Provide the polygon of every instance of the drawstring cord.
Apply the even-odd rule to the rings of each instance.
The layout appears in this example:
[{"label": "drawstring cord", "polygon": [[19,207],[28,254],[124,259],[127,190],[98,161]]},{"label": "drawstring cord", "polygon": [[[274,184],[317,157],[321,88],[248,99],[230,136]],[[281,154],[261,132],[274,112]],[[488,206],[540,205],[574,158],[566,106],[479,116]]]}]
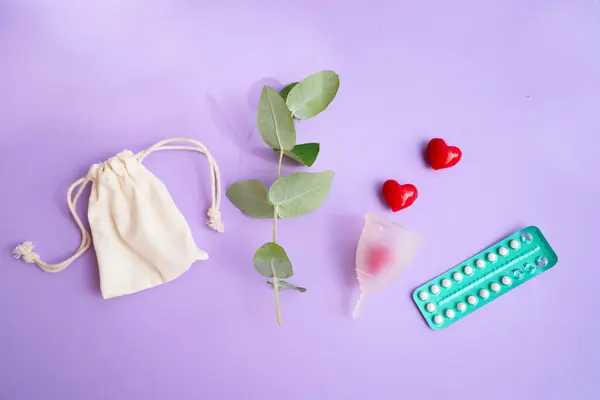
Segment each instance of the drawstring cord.
[{"label": "drawstring cord", "polygon": [[[140,163],[149,155],[155,151],[170,150],[184,150],[195,151],[205,155],[209,163],[211,186],[211,198],[212,204],[207,213],[208,219],[207,223],[211,229],[220,232],[224,232],[224,226],[221,220],[221,214],[219,210],[221,199],[221,191],[220,172],[216,162],[206,147],[198,141],[186,138],[175,138],[163,140],[136,155]],[[184,145],[168,145],[176,142],[190,143],[192,146]]]},{"label": "drawstring cord", "polygon": [[[219,209],[221,201],[221,190],[220,173],[217,165],[214,159],[205,146],[196,140],[185,138],[164,139],[136,155],[136,157],[140,163],[149,155],[154,151],[169,150],[185,150],[196,151],[205,155],[209,163],[211,183],[211,206],[207,212],[208,219],[207,223],[210,228],[218,232],[224,232],[224,227]],[[26,263],[35,264],[41,269],[47,272],[59,272],[67,268],[73,262],[88,250],[92,243],[91,236],[85,228],[76,211],[76,205],[84,189],[91,180],[86,177],[80,179],[73,183],[67,192],[67,203],[72,216],[81,233],[82,237],[81,243],[79,248],[71,257],[57,264],[49,264],[41,260],[40,255],[34,252],[35,246],[32,242],[25,242],[19,245],[13,250],[13,254],[16,259],[23,259]],[[167,145],[178,142],[190,143],[192,145]],[[71,194],[79,187],[74,197]]]},{"label": "drawstring cord", "polygon": [[[83,191],[89,182],[92,182],[87,178],[82,178],[71,185],[67,193],[67,203],[72,216],[81,232],[82,238],[80,246],[74,255],[60,263],[54,264],[48,264],[41,260],[39,255],[34,252],[35,245],[31,242],[26,242],[19,245],[14,249],[13,253],[16,260],[21,258],[27,263],[35,263],[41,269],[47,272],[57,273],[63,270],[84,253],[91,245],[92,241],[90,235],[84,226],[76,211],[76,205]],[[73,198],[72,194],[79,185],[79,189]]]}]

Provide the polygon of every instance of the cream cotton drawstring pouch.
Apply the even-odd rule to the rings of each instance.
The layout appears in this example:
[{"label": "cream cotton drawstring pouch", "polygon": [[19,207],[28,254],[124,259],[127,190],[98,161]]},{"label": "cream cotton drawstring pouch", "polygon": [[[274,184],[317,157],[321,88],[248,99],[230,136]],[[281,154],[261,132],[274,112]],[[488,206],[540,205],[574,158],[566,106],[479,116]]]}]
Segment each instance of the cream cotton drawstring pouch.
[{"label": "cream cotton drawstring pouch", "polygon": [[[81,232],[82,238],[80,246],[72,256],[60,263],[50,264],[44,262],[34,250],[34,245],[30,242],[19,244],[14,251],[15,258],[21,258],[28,263],[33,263],[46,272],[60,272],[69,266],[89,248],[93,241],[98,261],[102,297],[109,298],[130,294],[174,280],[185,272],[195,261],[208,259],[208,254],[196,246],[189,227],[184,217],[175,204],[163,182],[151,173],[142,163],[147,156],[156,151],[171,150],[189,150],[204,154],[208,160],[210,172],[212,204],[208,211],[208,226],[218,232],[224,232],[219,210],[221,193],[219,169],[214,159],[203,144],[193,139],[177,138],[164,140],[137,154],[126,150],[104,162],[92,165],[86,177],[77,180],[67,191],[67,203],[74,220]],[[88,183],[92,184],[88,210],[88,215],[92,236],[86,230],[76,212],[76,205]]]}]

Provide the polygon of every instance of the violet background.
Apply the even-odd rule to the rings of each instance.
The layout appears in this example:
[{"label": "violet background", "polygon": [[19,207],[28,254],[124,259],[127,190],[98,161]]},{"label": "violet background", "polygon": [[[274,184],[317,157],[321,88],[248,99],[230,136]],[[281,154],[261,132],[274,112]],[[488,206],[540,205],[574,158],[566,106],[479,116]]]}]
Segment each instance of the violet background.
[{"label": "violet background", "polygon": [[[252,1],[130,0],[46,1],[2,0],[0,6],[0,395],[1,400],[44,399],[366,399],[595,399],[600,363],[599,268],[597,264],[600,188],[598,165],[600,145],[600,4],[597,0],[383,1]],[[105,301],[100,296],[94,251],[90,251],[63,273],[52,275],[12,259],[10,250],[20,241],[33,240],[45,260],[55,261],[71,254],[81,240],[65,206],[65,190],[93,164],[127,148],[138,151],[165,137],[188,136],[204,141],[219,163],[225,186],[239,179],[259,178],[270,184],[276,173],[275,160],[255,131],[255,107],[263,83],[279,87],[321,69],[333,69],[342,76],[339,95],[325,113],[297,124],[299,141],[321,141],[323,150],[313,170],[335,169],[334,188],[323,207],[309,216],[280,223],[280,238],[296,267],[293,282],[310,288],[306,294],[281,294],[282,328],[276,325],[272,292],[249,263],[255,249],[271,237],[271,222],[245,218],[225,198],[222,208],[227,233],[215,234],[204,225],[209,199],[208,166],[198,154],[162,153],[149,158],[146,165],[165,182],[199,243],[212,256],[172,283],[131,296]],[[412,289],[510,233],[530,224],[539,226],[560,257],[556,267],[444,331],[429,330],[410,298]],[[416,259],[399,280],[369,301],[360,320],[353,321],[350,314],[358,295],[354,272],[354,252],[366,212],[376,212],[420,232],[426,239]],[[463,149],[465,159],[451,170],[428,170],[420,153],[430,137],[441,137]],[[392,215],[377,198],[381,182],[390,178],[417,185],[420,195],[413,207]]]}]

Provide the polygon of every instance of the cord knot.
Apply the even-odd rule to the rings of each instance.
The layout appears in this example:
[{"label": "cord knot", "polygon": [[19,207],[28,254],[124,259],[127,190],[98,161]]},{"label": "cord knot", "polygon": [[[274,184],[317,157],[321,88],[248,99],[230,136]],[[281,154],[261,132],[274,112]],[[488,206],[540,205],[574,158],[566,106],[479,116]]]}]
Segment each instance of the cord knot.
[{"label": "cord knot", "polygon": [[15,259],[23,259],[27,263],[33,264],[40,260],[40,256],[33,251],[35,247],[32,242],[25,242],[20,244],[13,250],[13,254]]},{"label": "cord knot", "polygon": [[221,215],[220,211],[215,208],[211,207],[208,211],[207,216],[208,214],[209,219],[207,223],[211,229],[212,229],[218,232],[222,232],[224,231],[224,227],[223,223],[221,219]]}]

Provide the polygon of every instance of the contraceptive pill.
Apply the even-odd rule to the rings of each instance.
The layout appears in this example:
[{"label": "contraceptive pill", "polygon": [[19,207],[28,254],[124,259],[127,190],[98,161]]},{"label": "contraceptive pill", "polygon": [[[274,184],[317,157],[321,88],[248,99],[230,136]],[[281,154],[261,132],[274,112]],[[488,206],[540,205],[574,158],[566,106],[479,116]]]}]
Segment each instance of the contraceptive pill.
[{"label": "contraceptive pill", "polygon": [[[440,330],[458,321],[492,301],[557,265],[558,257],[541,232],[536,226],[530,226],[515,233],[484,250],[421,286],[413,292],[413,299],[429,326],[435,330]],[[428,291],[436,295],[425,300],[422,299],[420,293]],[[436,310],[441,310],[435,315],[431,314]]]}]

